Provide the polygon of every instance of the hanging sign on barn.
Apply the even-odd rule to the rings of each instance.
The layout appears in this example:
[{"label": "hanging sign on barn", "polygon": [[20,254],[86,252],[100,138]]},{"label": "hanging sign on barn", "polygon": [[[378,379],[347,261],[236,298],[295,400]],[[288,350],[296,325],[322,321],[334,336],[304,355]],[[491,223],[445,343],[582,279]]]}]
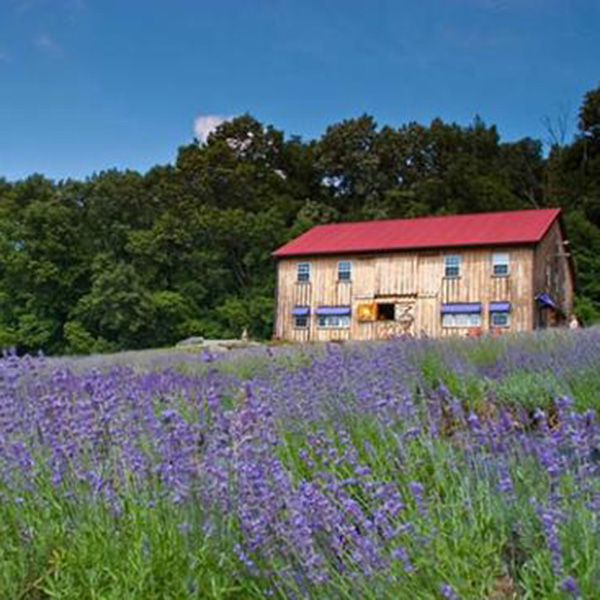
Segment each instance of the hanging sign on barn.
[{"label": "hanging sign on barn", "polygon": [[358,305],[357,310],[358,322],[365,322],[372,321],[376,320],[377,314],[377,307],[376,303],[370,302],[372,303],[362,303]]}]

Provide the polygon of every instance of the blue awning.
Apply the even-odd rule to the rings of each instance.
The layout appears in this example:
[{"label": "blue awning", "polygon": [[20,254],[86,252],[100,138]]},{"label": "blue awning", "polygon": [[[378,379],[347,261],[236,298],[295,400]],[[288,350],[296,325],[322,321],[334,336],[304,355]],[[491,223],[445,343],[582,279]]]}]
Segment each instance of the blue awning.
[{"label": "blue awning", "polygon": [[322,316],[345,316],[351,314],[351,309],[349,306],[345,306],[325,307],[323,306],[316,309],[316,314]]},{"label": "blue awning", "polygon": [[295,316],[308,316],[310,313],[310,307],[304,306],[295,306],[292,310],[292,315]]},{"label": "blue awning", "polygon": [[544,306],[549,307],[554,309],[558,309],[556,304],[550,296],[546,293],[541,293],[535,296],[535,300]]},{"label": "blue awning", "polygon": [[510,302],[504,302],[506,301],[502,302],[491,302],[489,308],[490,312],[510,312],[511,310],[511,306]]},{"label": "blue awning", "polygon": [[481,313],[481,303],[449,303],[442,305],[442,314],[464,314]]}]

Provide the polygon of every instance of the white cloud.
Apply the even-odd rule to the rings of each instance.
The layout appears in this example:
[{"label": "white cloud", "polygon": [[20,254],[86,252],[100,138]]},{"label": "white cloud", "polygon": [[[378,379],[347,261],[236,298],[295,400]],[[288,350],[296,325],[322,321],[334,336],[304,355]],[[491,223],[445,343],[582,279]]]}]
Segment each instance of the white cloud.
[{"label": "white cloud", "polygon": [[221,124],[232,119],[231,116],[204,114],[206,115],[199,115],[194,121],[194,133],[197,139],[201,143],[205,143],[210,133],[214,131]]}]

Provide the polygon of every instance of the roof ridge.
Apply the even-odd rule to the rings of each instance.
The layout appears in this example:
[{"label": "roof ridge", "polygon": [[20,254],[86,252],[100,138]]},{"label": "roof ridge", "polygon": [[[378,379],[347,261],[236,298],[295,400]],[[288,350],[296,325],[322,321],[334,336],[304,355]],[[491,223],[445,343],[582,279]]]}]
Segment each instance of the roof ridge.
[{"label": "roof ridge", "polygon": [[558,213],[562,212],[562,207],[546,207],[542,208],[534,208],[516,209],[497,211],[491,211],[464,213],[442,214],[426,215],[415,217],[399,217],[380,219],[367,219],[352,221],[342,221],[331,223],[321,223],[313,226],[308,231],[318,227],[327,227],[338,226],[363,224],[376,222],[379,223],[397,221],[419,221],[431,219],[440,219],[466,217],[509,214],[520,213],[545,212],[554,212]]}]

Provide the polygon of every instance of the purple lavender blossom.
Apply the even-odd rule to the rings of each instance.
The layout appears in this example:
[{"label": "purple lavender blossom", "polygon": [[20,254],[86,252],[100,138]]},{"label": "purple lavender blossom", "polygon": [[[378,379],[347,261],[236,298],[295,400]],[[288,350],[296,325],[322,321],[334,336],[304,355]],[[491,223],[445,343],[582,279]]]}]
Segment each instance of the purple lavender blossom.
[{"label": "purple lavender blossom", "polygon": [[580,598],[579,588],[576,581],[572,576],[566,576],[560,583],[560,588],[567,594],[574,599]]},{"label": "purple lavender blossom", "polygon": [[[491,394],[483,408],[453,396],[443,385],[424,381],[418,362],[424,352],[433,352],[456,374],[493,378],[503,377],[522,366],[540,374],[559,363],[556,349],[531,352],[517,339],[486,364],[470,364],[458,343],[448,347],[428,340],[407,340],[356,347],[337,346],[287,350],[285,362],[277,349],[270,350],[269,364],[245,379],[221,367],[226,358],[209,356],[210,367],[198,365],[199,355],[180,364],[201,369],[196,373],[157,362],[148,371],[119,366],[79,370],[65,360],[58,364],[9,356],[0,362],[0,502],[15,513],[47,502],[40,490],[57,502],[106,508],[116,520],[127,515],[130,505],[156,513],[166,508],[175,515],[172,526],[186,544],[199,532],[212,542],[227,530],[237,570],[255,575],[280,594],[317,594],[343,577],[354,585],[383,581],[396,560],[398,580],[423,574],[446,599],[459,597],[445,580],[453,578],[429,556],[480,515],[496,527],[488,512],[492,503],[510,531],[522,522],[509,558],[517,561],[524,537],[543,535],[555,575],[563,592],[574,598],[590,583],[564,575],[572,560],[564,554],[561,539],[571,521],[579,526],[600,513],[600,496],[597,485],[600,428],[594,413],[576,413],[571,397],[557,399],[556,408],[536,412],[534,422],[526,409],[499,406]],[[589,352],[600,350],[600,336],[592,331],[584,343],[587,354],[576,348],[561,364],[590,364]],[[526,501],[524,494],[532,494],[531,510],[520,511]],[[153,551],[148,540],[143,539],[144,557]],[[447,524],[459,518],[461,526],[449,532]],[[28,531],[24,523],[15,530]]]},{"label": "purple lavender blossom", "polygon": [[405,548],[400,545],[392,550],[391,554],[392,558],[401,562],[406,573],[412,573],[415,569]]},{"label": "purple lavender blossom", "polygon": [[441,586],[441,592],[444,598],[448,600],[460,600],[460,598],[456,592],[454,590],[449,584],[446,583]]},{"label": "purple lavender blossom", "polygon": [[410,491],[415,501],[416,506],[418,511],[421,516],[425,516],[427,514],[427,510],[424,499],[424,488],[422,484],[415,481],[411,481],[408,485]]}]

